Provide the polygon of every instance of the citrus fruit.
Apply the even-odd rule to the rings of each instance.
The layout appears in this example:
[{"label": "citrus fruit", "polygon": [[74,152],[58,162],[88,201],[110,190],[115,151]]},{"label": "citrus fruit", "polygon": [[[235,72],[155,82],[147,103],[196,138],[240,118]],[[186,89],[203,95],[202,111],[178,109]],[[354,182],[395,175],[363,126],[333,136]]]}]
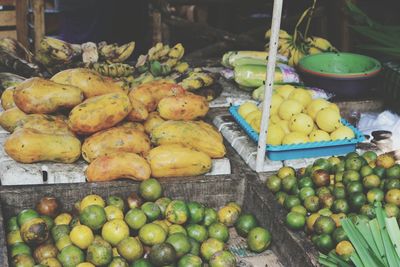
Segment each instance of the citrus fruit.
[{"label": "citrus fruit", "polygon": [[307,215],[307,211],[302,205],[298,205],[293,207],[289,210],[292,212],[296,212],[301,214],[305,216]]},{"label": "citrus fruit", "polygon": [[313,185],[314,185],[312,180],[311,177],[306,176],[306,177],[301,178],[298,182],[298,185],[300,189],[306,187],[313,187]]},{"label": "citrus fruit", "polygon": [[269,190],[274,193],[275,193],[281,190],[281,180],[278,176],[274,175],[273,175],[269,177],[268,177],[266,181],[266,185]]},{"label": "citrus fruit", "polygon": [[116,206],[112,205],[111,205],[104,207],[105,214],[106,212],[106,217],[108,221],[115,219],[123,219],[124,217],[122,210]]},{"label": "citrus fruit", "polygon": [[400,189],[400,179],[391,179],[387,180],[383,180],[385,181],[385,186],[386,190],[395,189]]},{"label": "citrus fruit", "polygon": [[186,254],[190,252],[191,248],[191,244],[188,237],[185,235],[181,233],[171,234],[167,239],[166,242],[167,243],[171,244],[174,248],[176,252],[177,257],[180,258]]},{"label": "citrus fruit", "polygon": [[155,203],[159,206],[161,213],[162,216],[165,217],[165,212],[168,205],[172,200],[170,198],[164,197],[162,198],[157,199]]},{"label": "citrus fruit", "polygon": [[315,118],[316,123],[319,128],[324,131],[331,133],[341,126],[342,127],[340,114],[336,111],[330,108],[322,108],[317,114]]},{"label": "citrus fruit", "polygon": [[215,222],[219,221],[218,220],[218,215],[216,211],[214,209],[210,208],[205,208],[204,218],[203,223],[205,226],[209,226]]},{"label": "citrus fruit", "polygon": [[321,109],[329,107],[331,103],[324,99],[314,99],[307,105],[306,110],[307,114],[314,120],[317,114]]},{"label": "citrus fruit", "polygon": [[386,177],[389,179],[396,179],[400,178],[400,166],[399,164],[395,164],[395,165],[387,169],[386,170]]},{"label": "citrus fruit", "polygon": [[394,217],[398,218],[400,214],[400,210],[395,204],[391,203],[386,203],[384,206],[385,211],[388,217]]},{"label": "citrus fruit", "polygon": [[57,255],[57,259],[59,260],[63,267],[74,267],[80,263],[84,262],[84,254],[81,249],[73,245],[69,245],[61,250],[61,252]]},{"label": "citrus fruit", "polygon": [[320,216],[315,222],[313,226],[314,232],[317,234],[330,234],[334,231],[336,226],[335,222],[331,217],[325,216]]},{"label": "citrus fruit", "polygon": [[295,230],[299,230],[303,228],[306,222],[306,219],[304,215],[300,213],[294,212],[289,212],[286,217],[286,219],[285,221],[287,226],[291,229]]},{"label": "citrus fruit", "polygon": [[319,198],[316,196],[308,196],[310,197],[306,197],[304,201],[304,207],[310,212],[314,212],[318,211],[319,207],[320,207]]},{"label": "citrus fruit", "polygon": [[274,115],[270,115],[270,123],[275,124],[276,124],[281,121],[282,121],[280,117],[278,116],[280,115],[275,114]]},{"label": "citrus fruit", "polygon": [[390,189],[390,190],[386,192],[385,198],[385,202],[394,204],[399,207],[400,205],[400,189]]},{"label": "citrus fruit", "polygon": [[340,114],[340,110],[338,106],[334,103],[330,103],[329,108],[335,110],[336,112]]},{"label": "citrus fruit", "polygon": [[54,224],[57,225],[69,225],[72,219],[72,215],[68,213],[62,213],[58,215],[54,220]]},{"label": "citrus fruit", "polygon": [[282,179],[285,177],[290,175],[291,176],[295,176],[295,171],[292,167],[284,166],[285,167],[281,167],[278,171],[277,176]]},{"label": "citrus fruit", "polygon": [[129,266],[126,260],[123,258],[119,256],[115,257],[114,257],[110,264],[106,267],[129,267]]},{"label": "citrus fruit", "polygon": [[191,244],[191,249],[189,253],[190,254],[198,256],[200,255],[200,244],[201,246],[200,242],[197,241],[192,238],[189,237],[189,240]]},{"label": "citrus fruit", "polygon": [[346,126],[340,126],[330,134],[330,136],[333,141],[338,140],[347,139],[351,139],[355,138],[355,135],[352,129]]},{"label": "citrus fruit", "polygon": [[231,252],[227,251],[221,251],[216,253],[210,258],[209,265],[211,267],[236,267],[236,259],[234,255]]},{"label": "citrus fruit", "polygon": [[[329,185],[330,183],[330,177],[329,172],[323,169],[318,169],[314,171],[313,170],[312,177],[313,183],[321,190],[320,188],[322,187],[322,188]],[[321,168],[320,166],[319,168]]]},{"label": "citrus fruit", "polygon": [[303,109],[303,105],[297,101],[289,99],[285,100],[284,100],[279,107],[278,111],[278,115],[279,115],[281,119],[289,121],[288,120],[294,115],[301,113]]},{"label": "citrus fruit", "polygon": [[240,106],[238,110],[238,114],[244,118],[250,113],[254,111],[258,110],[258,108],[256,104],[252,102],[246,102]]},{"label": "citrus fruit", "polygon": [[189,216],[189,211],[184,201],[178,200],[172,200],[168,205],[166,209],[166,219],[170,222],[176,224],[183,224],[188,220]]},{"label": "citrus fruit", "polygon": [[161,226],[168,235],[169,227],[170,223],[168,221],[164,220],[158,220],[151,222],[153,223]]},{"label": "citrus fruit", "polygon": [[224,224],[220,223],[215,223],[210,226],[209,226],[208,230],[209,236],[210,238],[214,238],[221,241],[225,243],[228,241],[229,237],[229,231],[227,227]]},{"label": "citrus fruit", "polygon": [[336,254],[343,258],[344,259],[348,260],[353,253],[354,251],[354,249],[352,245],[349,241],[345,240],[344,241],[340,241],[336,246],[335,250]]},{"label": "citrus fruit", "polygon": [[82,211],[87,207],[91,205],[97,205],[104,208],[105,207],[105,203],[104,199],[101,196],[93,194],[92,195],[88,195],[81,200],[80,205],[80,211]]},{"label": "citrus fruit", "polygon": [[201,244],[200,252],[203,258],[208,261],[211,259],[212,255],[213,255],[218,252],[223,250],[224,246],[224,243],[218,240],[213,238],[209,238]]},{"label": "citrus fruit", "polygon": [[312,196],[316,195],[315,194],[315,192],[313,188],[311,187],[304,187],[300,189],[299,196],[302,201],[304,201],[307,197]]},{"label": "citrus fruit", "polygon": [[247,245],[250,251],[257,252],[255,253],[260,253],[267,249],[271,242],[271,236],[270,232],[266,229],[261,227],[256,227],[251,230],[250,231],[247,237]]},{"label": "citrus fruit", "polygon": [[105,223],[103,227],[101,232],[103,239],[109,243],[113,246],[115,246],[122,240],[129,236],[129,228],[127,224],[123,220],[119,219],[115,219]]},{"label": "citrus fruit", "polygon": [[23,254],[30,255],[32,254],[31,250],[29,246],[22,242],[21,243],[17,243],[12,245],[10,249],[10,253],[11,257],[13,257],[17,255]]},{"label": "citrus fruit", "polygon": [[309,135],[309,138],[311,142],[316,142],[331,141],[331,137],[330,137],[329,133],[326,132],[322,130],[316,129],[317,130],[313,130]]},{"label": "citrus fruit", "polygon": [[201,243],[202,242],[208,238],[208,233],[206,228],[202,225],[194,224],[189,224],[186,229],[188,236]]},{"label": "citrus fruit", "polygon": [[151,223],[143,226],[139,231],[139,237],[141,242],[146,245],[151,246],[155,245],[156,244],[160,244],[164,242],[167,236],[167,234],[161,226],[153,223]]},{"label": "citrus fruit", "polygon": [[363,184],[357,181],[353,181],[353,182],[348,183],[346,187],[347,192],[348,194],[352,194],[358,192],[363,192]]},{"label": "citrus fruit", "polygon": [[360,209],[359,213],[366,216],[370,219],[372,219],[376,217],[376,214],[374,208],[372,204],[364,204]]},{"label": "citrus fruit", "polygon": [[89,262],[83,262],[79,264],[75,267],[94,267],[96,266]]},{"label": "citrus fruit", "polygon": [[101,228],[104,224],[106,221],[106,214],[103,207],[102,207],[98,205],[92,205],[85,207],[81,212],[79,217],[80,223],[89,227],[93,230],[97,230]]},{"label": "citrus fruit", "polygon": [[251,214],[242,214],[238,219],[235,224],[235,228],[238,234],[243,237],[247,237],[248,233],[254,228],[258,226],[258,224],[256,218]]},{"label": "citrus fruit", "polygon": [[139,188],[139,192],[142,198],[146,200],[147,201],[154,201],[161,197],[163,192],[162,189],[161,184],[156,179],[152,178],[151,178],[141,182]]},{"label": "citrus fruit", "polygon": [[289,176],[287,176],[283,178],[281,183],[282,185],[282,190],[289,193],[296,184],[297,180],[295,176],[287,175]]},{"label": "citrus fruit", "polygon": [[295,88],[294,86],[289,84],[286,84],[275,88],[274,91],[285,99],[287,99],[291,93],[292,92],[296,89]]},{"label": "citrus fruit", "polygon": [[135,208],[128,211],[125,216],[125,221],[131,229],[136,230],[138,230],[147,223],[147,218],[144,212],[141,210],[137,208]]},{"label": "citrus fruit", "polygon": [[[39,217],[39,215],[35,210],[31,209],[25,209],[18,213],[17,218],[17,220],[19,227],[22,227],[22,225],[31,220]],[[12,224],[11,222],[10,224]]]},{"label": "citrus fruit", "polygon": [[337,227],[332,234],[332,237],[335,243],[338,243],[344,240],[348,240],[347,234],[346,233],[342,227]]},{"label": "citrus fruit", "polygon": [[35,265],[35,262],[33,258],[29,255],[24,254],[20,254],[12,258],[11,266],[20,267],[20,266],[23,267],[27,266],[32,267]]},{"label": "citrus fruit", "polygon": [[381,189],[377,188],[372,188],[374,189],[369,190],[367,194],[367,201],[370,203],[379,202],[383,201],[384,197],[384,193]]},{"label": "citrus fruit", "polygon": [[[47,258],[40,262],[40,265],[35,265],[35,267],[37,266],[43,267],[41,266],[58,267],[62,267],[61,263],[60,262],[57,258]],[[80,265],[84,263],[81,263],[76,266],[83,267],[81,266],[85,267],[86,266],[84,265]],[[95,265],[88,265],[86,267],[92,267]]]},{"label": "citrus fruit", "polygon": [[321,234],[318,238],[316,242],[316,245],[320,251],[325,252],[325,253],[328,252],[334,248],[334,244],[332,238],[329,234]]},{"label": "citrus fruit", "polygon": [[279,108],[281,104],[284,100],[284,98],[278,94],[273,94],[271,98],[270,115],[274,115],[278,113]]},{"label": "citrus fruit", "polygon": [[367,200],[365,195],[361,192],[357,192],[349,196],[349,201],[350,207],[351,207],[353,211],[357,211],[365,204]]},{"label": "citrus fruit", "polygon": [[378,156],[376,160],[376,166],[386,168],[384,169],[388,169],[395,165],[395,160],[393,156],[389,154],[382,154]]},{"label": "citrus fruit", "polygon": [[84,225],[79,225],[74,227],[71,231],[69,235],[72,243],[81,249],[87,249],[94,239],[94,236],[92,231],[88,226]]},{"label": "citrus fruit", "polygon": [[283,205],[284,201],[288,194],[284,192],[280,191],[276,193],[275,198],[277,202],[281,205]]},{"label": "citrus fruit", "polygon": [[146,202],[140,207],[146,216],[149,222],[156,220],[161,217],[161,211],[158,205],[153,202]]},{"label": "citrus fruit", "polygon": [[90,246],[88,247],[86,255],[86,260],[90,262],[96,266],[102,266],[107,265],[112,261],[113,251],[111,245],[107,242],[101,237],[97,235],[96,235],[94,240]]},{"label": "citrus fruit", "polygon": [[118,243],[117,248],[119,254],[128,261],[131,262],[136,260],[142,257],[143,253],[143,247],[139,240],[137,238],[131,237],[126,237]]},{"label": "citrus fruit", "polygon": [[378,175],[372,174],[370,175],[368,175],[363,178],[363,184],[366,189],[378,188],[380,186],[381,180]]},{"label": "citrus fruit", "polygon": [[236,221],[239,216],[239,213],[237,209],[233,207],[229,206],[223,206],[218,212],[218,221],[222,223],[229,227],[233,225]]},{"label": "citrus fruit", "polygon": [[314,231],[314,226],[315,222],[321,215],[318,213],[315,213],[311,214],[311,215],[307,217],[306,222],[307,228],[310,232]]},{"label": "citrus fruit", "polygon": [[349,212],[349,205],[345,199],[336,199],[333,203],[332,207],[332,211],[336,213],[345,213],[345,214]]},{"label": "citrus fruit", "polygon": [[312,97],[310,92],[308,90],[301,88],[297,88],[297,89],[292,91],[289,95],[288,99],[291,99],[296,101],[300,103],[305,107],[312,101]]},{"label": "citrus fruit", "polygon": [[257,110],[251,112],[244,117],[245,121],[249,123],[249,124],[254,120],[261,118],[262,114],[262,112],[261,111],[257,109]]},{"label": "citrus fruit", "polygon": [[240,214],[242,210],[241,206],[237,203],[235,202],[228,202],[226,205],[226,206],[236,208],[239,213]]},{"label": "citrus fruit", "polygon": [[346,216],[347,215],[343,213],[339,213],[337,214],[333,214],[329,216],[334,220],[334,221],[336,225],[336,227],[340,227],[341,225],[341,219],[345,218]]},{"label": "citrus fruit", "polygon": [[153,267],[153,266],[150,262],[149,260],[143,258],[141,259],[140,259],[131,264],[131,266],[129,267]]},{"label": "citrus fruit", "polygon": [[300,199],[296,196],[294,195],[290,195],[286,197],[284,203],[285,208],[289,210],[293,207],[297,205],[300,205],[301,203]]},{"label": "citrus fruit", "polygon": [[10,218],[7,222],[6,228],[7,232],[10,232],[15,230],[19,230],[19,228],[18,221],[16,216],[14,216]]},{"label": "citrus fruit", "polygon": [[72,245],[72,241],[70,239],[69,235],[67,235],[60,237],[61,238],[57,241],[56,242],[56,246],[59,251],[66,247],[67,246]]},{"label": "citrus fruit", "polygon": [[176,252],[174,248],[171,244],[167,243],[162,243],[153,246],[149,254],[149,262],[155,266],[165,266],[173,264],[176,261],[177,257]]},{"label": "citrus fruit", "polygon": [[282,142],[283,145],[297,144],[306,143],[310,142],[310,140],[306,134],[301,132],[291,132],[287,134],[286,134],[283,139]]},{"label": "citrus fruit", "polygon": [[125,209],[125,204],[123,199],[117,196],[109,196],[106,201],[106,202],[109,207],[110,205],[114,206],[118,208],[122,211],[126,210]]},{"label": "citrus fruit", "polygon": [[186,204],[189,211],[190,219],[189,218],[189,223],[199,223],[203,220],[204,216],[205,209],[203,205],[197,202],[190,202]]},{"label": "citrus fruit", "polygon": [[311,133],[314,127],[314,123],[311,117],[303,113],[299,113],[301,114],[297,114],[291,117],[289,123],[289,127],[290,131],[297,132],[301,132],[307,135]]},{"label": "citrus fruit", "polygon": [[289,125],[289,121],[283,120],[281,120],[277,122],[276,125],[280,127],[281,127],[281,128],[283,131],[285,135],[289,133],[290,132]]},{"label": "citrus fruit", "polygon": [[279,126],[273,124],[268,126],[267,136],[266,139],[266,143],[270,145],[281,145],[283,139],[285,135],[285,133],[283,129]]},{"label": "citrus fruit", "polygon": [[20,231],[19,230],[15,230],[10,232],[7,234],[7,245],[11,246],[12,245],[23,242]]},{"label": "citrus fruit", "polygon": [[187,232],[185,228],[181,225],[175,224],[173,224],[168,227],[168,234],[170,235],[178,233],[183,233],[181,234],[187,235]]},{"label": "citrus fruit", "polygon": [[346,185],[351,182],[354,181],[360,181],[361,177],[358,171],[352,170],[346,170],[343,174],[343,183]]},{"label": "citrus fruit", "polygon": [[203,262],[202,262],[201,258],[195,255],[188,254],[184,256],[178,261],[178,267],[201,267],[203,266]]}]

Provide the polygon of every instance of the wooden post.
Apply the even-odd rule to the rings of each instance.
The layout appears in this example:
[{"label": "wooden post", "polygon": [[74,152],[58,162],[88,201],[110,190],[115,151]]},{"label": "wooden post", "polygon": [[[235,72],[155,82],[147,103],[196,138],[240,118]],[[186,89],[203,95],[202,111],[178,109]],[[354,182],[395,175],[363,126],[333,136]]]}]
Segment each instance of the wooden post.
[{"label": "wooden post", "polygon": [[262,171],[265,159],[266,145],[266,139],[269,121],[271,99],[274,80],[274,76],[276,63],[276,59],[278,47],[279,35],[283,2],[283,0],[274,0],[273,14],[272,18],[271,31],[270,43],[269,48],[269,53],[267,65],[267,71],[266,76],[262,116],[261,121],[260,133],[258,143],[257,155],[256,162],[256,172],[261,172]]},{"label": "wooden post", "polygon": [[29,47],[28,36],[28,21],[27,17],[28,11],[28,1],[30,0],[17,0],[15,4],[16,10],[16,21],[17,39],[21,44],[28,48]]},{"label": "wooden post", "polygon": [[153,35],[152,33],[153,38],[152,39],[153,45],[159,42],[162,42],[162,37],[163,27],[161,17],[161,12],[157,10],[154,10],[152,14],[152,21]]},{"label": "wooden post", "polygon": [[32,1],[33,10],[34,22],[34,50],[36,53],[39,48],[40,43],[41,39],[45,36],[45,15],[44,11],[45,7],[44,0],[36,0]]}]

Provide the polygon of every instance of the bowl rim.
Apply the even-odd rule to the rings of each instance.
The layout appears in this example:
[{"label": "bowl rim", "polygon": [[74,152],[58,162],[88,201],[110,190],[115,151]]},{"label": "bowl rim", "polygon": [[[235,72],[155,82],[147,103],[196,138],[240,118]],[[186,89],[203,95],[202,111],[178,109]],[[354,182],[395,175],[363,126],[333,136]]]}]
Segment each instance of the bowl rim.
[{"label": "bowl rim", "polygon": [[[382,70],[382,66],[380,62],[376,59],[365,55],[353,53],[343,52],[326,52],[317,54],[311,55],[309,55],[304,57],[299,61],[298,68],[300,71],[318,76],[336,78],[342,79],[351,78],[367,78],[372,77],[376,75]],[[371,60],[375,65],[371,70],[364,72],[351,73],[345,74],[341,74],[329,72],[321,72],[309,69],[304,67],[303,65],[305,60],[306,60],[311,57],[323,56],[330,55],[339,55],[337,54],[349,55],[358,57],[362,57]]]}]

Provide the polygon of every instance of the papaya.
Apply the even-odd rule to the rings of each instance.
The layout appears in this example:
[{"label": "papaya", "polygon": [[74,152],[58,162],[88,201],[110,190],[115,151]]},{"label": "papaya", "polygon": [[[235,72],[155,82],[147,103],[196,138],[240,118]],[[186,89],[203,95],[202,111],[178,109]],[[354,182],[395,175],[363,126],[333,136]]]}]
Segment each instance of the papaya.
[{"label": "papaya", "polygon": [[19,122],[27,116],[27,114],[25,113],[17,107],[15,107],[4,111],[0,113],[0,126],[5,130],[11,133],[16,129],[19,123]]},{"label": "papaya", "polygon": [[188,93],[184,95],[172,96],[163,98],[158,104],[158,111],[161,117],[168,120],[183,120],[187,121],[190,120],[194,120],[200,117],[204,117],[207,113],[209,109],[208,101],[202,96],[197,95]]},{"label": "papaya", "polygon": [[6,110],[12,108],[16,106],[14,101],[13,97],[15,86],[12,86],[5,89],[1,96],[1,104],[4,110]]},{"label": "papaya", "polygon": [[144,104],[141,102],[135,99],[130,99],[130,100],[132,107],[132,111],[128,114],[127,119],[134,122],[140,122],[146,120],[149,114]]},{"label": "papaya", "polygon": [[150,113],[147,119],[144,123],[145,132],[149,134],[151,133],[154,128],[164,122],[165,120],[162,118],[161,117],[158,112],[155,111]]}]

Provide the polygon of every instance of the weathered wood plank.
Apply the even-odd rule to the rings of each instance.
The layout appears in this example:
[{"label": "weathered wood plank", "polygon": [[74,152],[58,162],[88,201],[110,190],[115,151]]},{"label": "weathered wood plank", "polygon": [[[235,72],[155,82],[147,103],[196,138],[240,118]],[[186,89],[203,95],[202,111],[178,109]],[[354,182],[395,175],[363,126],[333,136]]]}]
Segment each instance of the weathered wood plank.
[{"label": "weathered wood plank", "polygon": [[16,12],[13,10],[7,10],[5,11],[0,11],[0,26],[15,26],[16,24]]}]

